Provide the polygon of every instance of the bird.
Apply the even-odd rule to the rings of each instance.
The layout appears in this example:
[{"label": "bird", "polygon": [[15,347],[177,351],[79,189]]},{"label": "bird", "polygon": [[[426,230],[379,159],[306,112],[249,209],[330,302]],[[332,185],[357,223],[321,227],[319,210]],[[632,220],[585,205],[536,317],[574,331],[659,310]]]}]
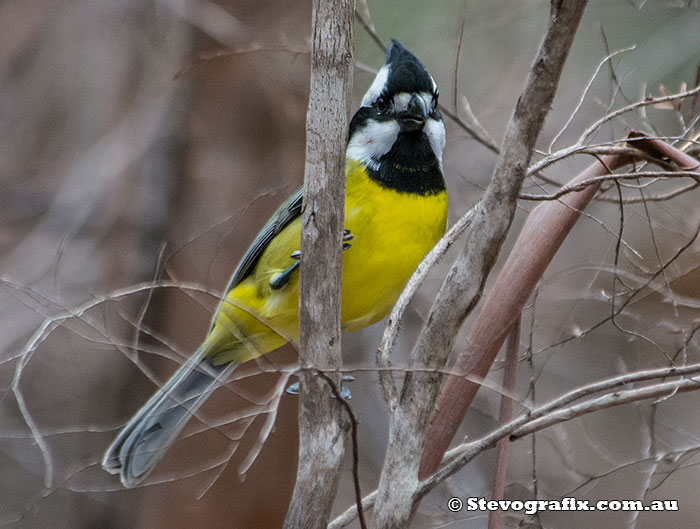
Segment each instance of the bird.
[{"label": "bird", "polygon": [[[444,234],[447,222],[448,194],[443,172],[445,128],[438,104],[438,85],[420,60],[402,44],[394,39],[386,51],[385,62],[376,75],[349,124],[346,153],[341,302],[341,323],[343,332],[364,328],[385,318],[421,260]],[[192,415],[237,366],[299,338],[298,304],[302,198],[303,187],[284,202],[266,223],[234,271],[202,345],[124,426],[106,451],[102,463],[104,470],[119,475],[122,485],[130,489],[142,482],[174,441]]]}]

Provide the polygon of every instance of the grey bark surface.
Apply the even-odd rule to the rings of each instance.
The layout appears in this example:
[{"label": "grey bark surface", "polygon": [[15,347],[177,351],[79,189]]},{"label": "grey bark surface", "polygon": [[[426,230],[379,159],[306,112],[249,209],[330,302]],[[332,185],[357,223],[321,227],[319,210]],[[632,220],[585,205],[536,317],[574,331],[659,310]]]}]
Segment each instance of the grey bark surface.
[{"label": "grey bark surface", "polygon": [[[486,278],[494,263],[512,222],[519,193],[535,143],[553,99],[563,67],[585,7],[585,0],[552,2],[547,32],[532,66],[525,86],[506,130],[503,146],[492,179],[467,231],[467,244],[446,277],[412,353],[400,400],[391,418],[388,450],[379,486],[375,511],[376,528],[405,528],[409,522],[418,485],[418,475],[425,439],[426,429],[436,401],[441,381],[439,371],[446,363],[457,331],[480,297]],[[427,475],[434,470],[432,466],[424,470]]]},{"label": "grey bark surface", "polygon": [[286,529],[310,529],[326,527],[337,490],[346,436],[350,423],[336,399],[332,399],[328,383],[319,376],[317,370],[337,370],[342,364],[340,342],[340,315],[342,235],[344,215],[344,189],[345,155],[353,65],[352,61],[354,4],[353,0],[340,0],[333,2],[314,0],[312,17],[313,31],[309,104],[306,127],[307,142],[306,155],[304,208],[302,217],[300,306],[300,381],[301,389],[299,411],[299,461],[294,493],[284,525]]}]

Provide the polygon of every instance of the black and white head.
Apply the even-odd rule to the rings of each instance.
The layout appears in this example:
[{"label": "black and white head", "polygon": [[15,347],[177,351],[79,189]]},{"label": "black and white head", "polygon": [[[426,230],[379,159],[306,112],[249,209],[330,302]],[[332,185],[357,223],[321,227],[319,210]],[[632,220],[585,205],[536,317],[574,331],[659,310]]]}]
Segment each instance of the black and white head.
[{"label": "black and white head", "polygon": [[363,99],[361,108],[356,112],[350,123],[347,156],[364,164],[371,178],[387,187],[402,191],[430,194],[443,191],[445,187],[442,175],[442,155],[445,142],[445,129],[438,105],[438,90],[435,81],[420,61],[398,41],[394,40],[387,51],[386,60]]}]

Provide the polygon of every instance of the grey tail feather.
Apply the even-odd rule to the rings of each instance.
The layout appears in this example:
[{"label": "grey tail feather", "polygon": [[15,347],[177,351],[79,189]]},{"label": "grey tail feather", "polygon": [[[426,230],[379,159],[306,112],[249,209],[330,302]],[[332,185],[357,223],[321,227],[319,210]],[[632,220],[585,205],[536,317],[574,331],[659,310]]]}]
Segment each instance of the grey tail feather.
[{"label": "grey tail feather", "polygon": [[102,463],[103,468],[113,474],[120,474],[121,482],[128,488],[138,485],[147,475],[161,458],[192,416],[209,396],[222,384],[237,364],[232,363],[221,366],[215,366],[203,358],[202,349],[192,356],[136,414],[121,431],[106,451]]}]

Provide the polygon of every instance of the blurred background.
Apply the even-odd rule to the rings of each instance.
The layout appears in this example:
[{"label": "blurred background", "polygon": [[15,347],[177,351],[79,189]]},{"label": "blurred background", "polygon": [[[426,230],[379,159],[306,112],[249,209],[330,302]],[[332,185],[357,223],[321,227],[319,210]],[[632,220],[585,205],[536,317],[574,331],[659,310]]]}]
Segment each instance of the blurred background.
[{"label": "blurred background", "polygon": [[[200,342],[230,273],[268,216],[302,183],[310,40],[310,1],[96,0],[4,0],[0,10],[0,528],[280,528],[297,472],[296,396],[280,395],[296,355],[286,347],[236,372],[235,380],[217,394],[141,488],[125,490],[99,467],[102,453],[120,427]],[[698,361],[700,289],[699,244],[693,244],[617,318],[588,332],[692,238],[700,221],[697,190],[663,201],[640,201],[685,185],[677,181],[658,181],[642,188],[626,187],[623,241],[615,270],[621,207],[613,202],[595,201],[563,246],[525,314],[517,394],[531,405],[530,379],[536,381],[535,403],[541,403],[583,383],[646,367]],[[512,445],[506,497],[512,499],[575,497],[583,499],[678,499],[678,513],[543,513],[539,518],[505,517],[506,526],[559,527],[691,527],[700,515],[696,492],[700,487],[700,395],[691,393],[654,403],[646,402],[600,412],[549,429]],[[463,97],[498,144],[548,19],[547,1],[368,1],[372,21],[384,43],[396,37],[423,60],[439,84],[442,105],[466,119]],[[700,55],[700,4],[694,0],[590,1],[539,144],[544,151],[567,121],[600,61],[612,50],[636,47],[614,58],[615,80],[606,65],[554,149],[567,146],[607,111],[644,97],[694,86]],[[376,488],[387,439],[387,415],[372,367],[382,325],[343,337],[348,370],[356,369],[352,404],[360,420],[361,480],[365,494]],[[450,220],[455,221],[479,199],[497,158],[446,117],[445,173],[450,191]],[[449,513],[446,498],[489,495],[494,456],[488,451],[424,500],[414,527],[486,527],[485,513]],[[629,114],[600,130],[593,143],[623,138],[630,126],[673,139],[693,127],[689,101],[679,112],[667,105]],[[407,316],[393,362],[400,368],[454,254],[434,270]],[[383,60],[383,52],[357,23],[354,108]],[[495,426],[499,394],[482,389],[461,433],[474,437]],[[547,169],[545,176],[564,183],[592,161],[582,156]],[[347,472],[335,507],[338,513],[354,501]],[[502,256],[506,255],[532,203],[523,202]],[[491,380],[497,387],[503,375],[497,360]],[[455,348],[469,335],[468,321]],[[529,193],[542,190],[528,181]]]}]

